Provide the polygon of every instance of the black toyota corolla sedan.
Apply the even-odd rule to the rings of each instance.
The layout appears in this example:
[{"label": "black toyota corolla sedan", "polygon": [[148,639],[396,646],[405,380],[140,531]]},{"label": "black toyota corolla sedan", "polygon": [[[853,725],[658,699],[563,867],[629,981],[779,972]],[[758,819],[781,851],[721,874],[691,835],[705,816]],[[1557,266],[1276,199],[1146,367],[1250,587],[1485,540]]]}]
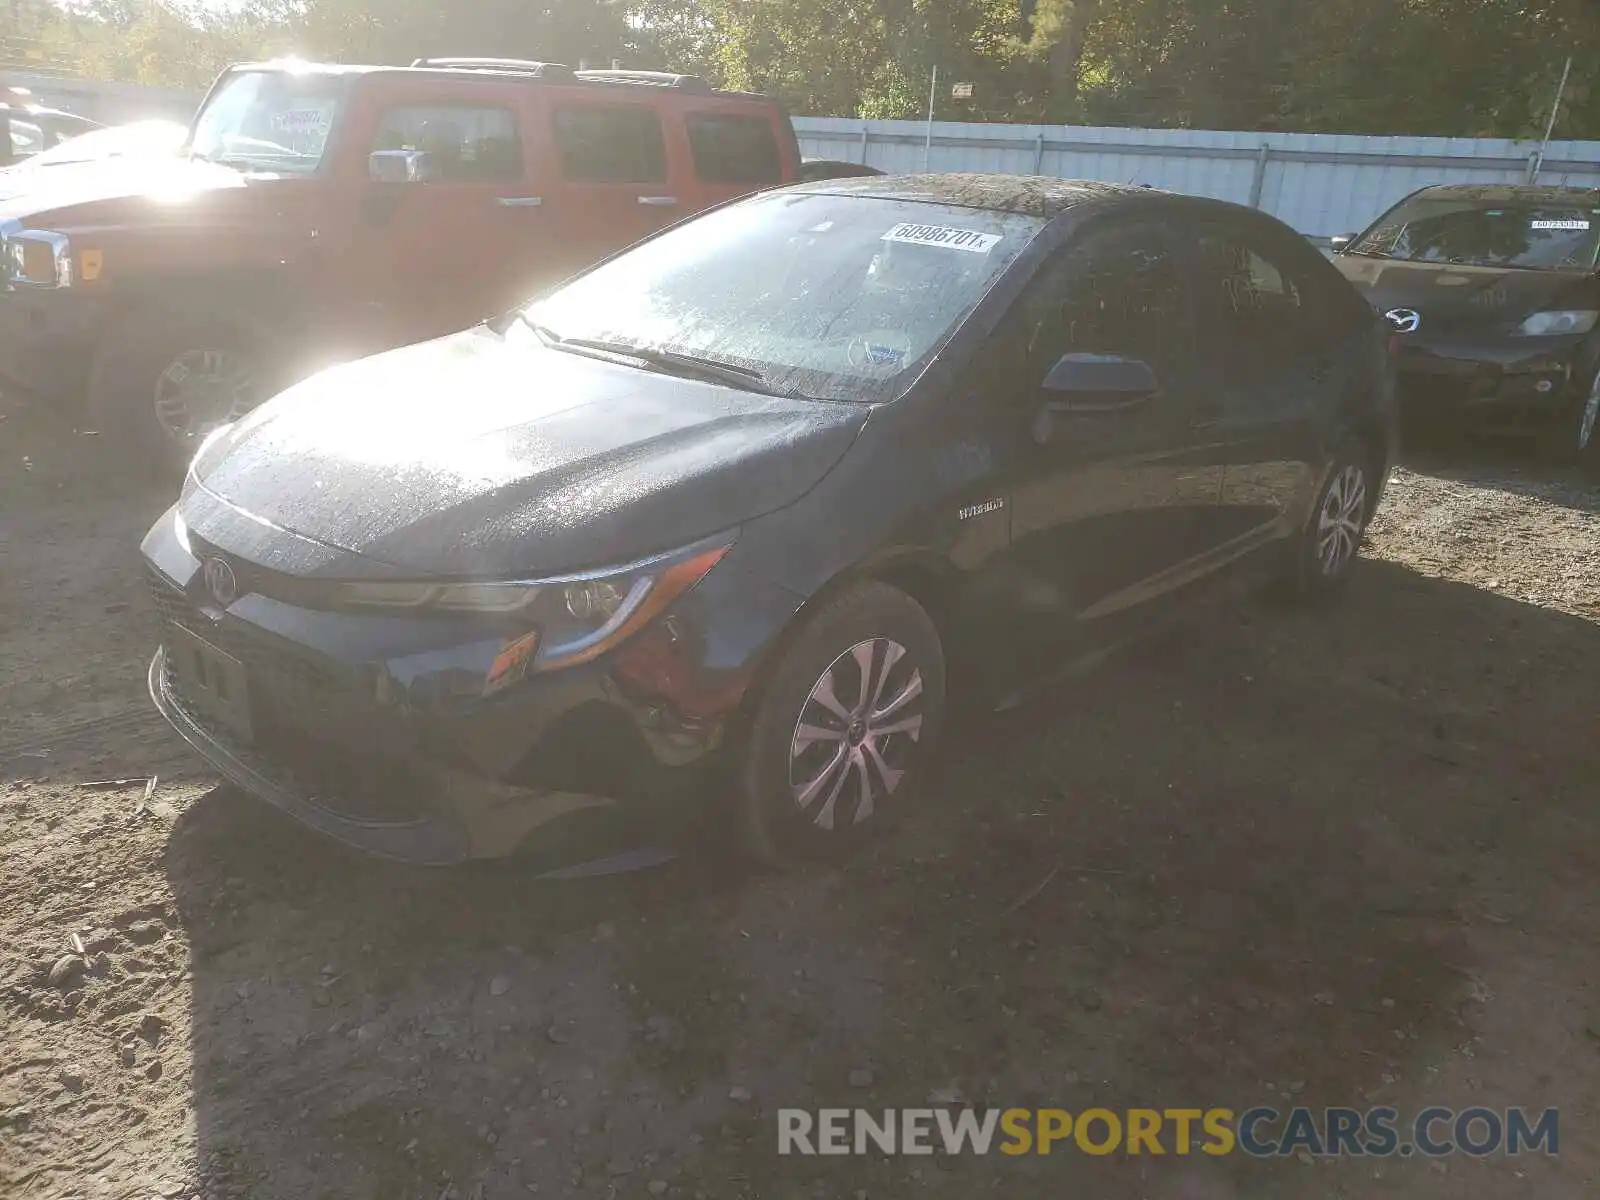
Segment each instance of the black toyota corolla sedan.
[{"label": "black toyota corolla sedan", "polygon": [[1400,404],[1409,425],[1420,434],[1469,428],[1539,434],[1554,449],[1600,474],[1600,330],[1600,190],[1509,186],[1431,186],[1406,198],[1360,235],[1337,241],[1337,267],[1387,318],[1401,342],[1398,360]]},{"label": "black toyota corolla sedan", "polygon": [[316,829],[382,856],[434,864],[521,850],[575,863],[625,839],[656,845],[695,816],[726,823],[757,857],[779,862],[824,856],[910,810],[953,699],[1008,701],[1052,670],[1127,640],[1199,600],[1269,580],[1314,597],[1345,582],[1394,455],[1393,382],[1383,325],[1324,258],[1284,226],[1252,210],[1138,189],[1011,177],[927,176],[840,181],[759,194],[659,234],[493,324],[326,371],[209,438],[192,464],[180,499],[142,544],[165,633],[149,673],[154,701],[179,732],[229,779]]}]

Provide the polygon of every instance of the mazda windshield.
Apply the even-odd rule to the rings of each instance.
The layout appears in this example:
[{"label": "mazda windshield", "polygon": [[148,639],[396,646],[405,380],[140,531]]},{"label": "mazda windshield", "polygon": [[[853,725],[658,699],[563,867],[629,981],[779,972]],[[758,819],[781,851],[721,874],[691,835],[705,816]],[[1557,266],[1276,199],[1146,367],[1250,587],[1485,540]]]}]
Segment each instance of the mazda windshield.
[{"label": "mazda windshield", "polygon": [[1347,253],[1369,257],[1416,262],[1542,270],[1594,270],[1600,260],[1600,205],[1520,202],[1496,203],[1461,198],[1419,197],[1400,204],[1353,243]]},{"label": "mazda windshield", "polygon": [[523,334],[576,353],[635,354],[649,368],[689,374],[699,372],[749,389],[824,399],[877,401],[894,397],[927,365],[986,291],[1045,224],[1042,219],[1025,215],[868,196],[777,192],[746,201],[682,225],[596,268],[521,314]]}]

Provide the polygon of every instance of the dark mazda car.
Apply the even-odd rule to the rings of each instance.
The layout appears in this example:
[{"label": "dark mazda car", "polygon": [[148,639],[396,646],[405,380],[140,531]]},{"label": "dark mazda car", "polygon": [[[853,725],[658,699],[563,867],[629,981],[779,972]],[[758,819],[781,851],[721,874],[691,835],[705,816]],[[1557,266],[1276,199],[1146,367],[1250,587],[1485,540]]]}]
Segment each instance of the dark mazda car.
[{"label": "dark mazda car", "polygon": [[1382,324],[1317,251],[1270,217],[1221,203],[1095,184],[980,176],[922,176],[805,185],[748,198],[654,237],[495,323],[326,371],[209,438],[192,464],[181,497],[142,544],[166,633],[149,671],[154,702],[184,737],[230,779],[317,829],[381,855],[436,864],[519,849],[575,863],[625,839],[655,846],[695,816],[723,822],[765,860],[801,860],[842,848],[909,808],[952,699],[1011,700],[1056,665],[1080,661],[1205,598],[1270,579],[1310,597],[1346,580],[1394,454],[1391,371]]},{"label": "dark mazda car", "polygon": [[1409,426],[1422,434],[1472,427],[1488,431],[1533,433],[1600,474],[1600,439],[1595,428],[1600,406],[1600,190],[1509,186],[1429,187],[1406,198],[1359,236],[1336,240],[1338,268],[1389,321],[1401,341],[1398,360],[1401,406]]}]

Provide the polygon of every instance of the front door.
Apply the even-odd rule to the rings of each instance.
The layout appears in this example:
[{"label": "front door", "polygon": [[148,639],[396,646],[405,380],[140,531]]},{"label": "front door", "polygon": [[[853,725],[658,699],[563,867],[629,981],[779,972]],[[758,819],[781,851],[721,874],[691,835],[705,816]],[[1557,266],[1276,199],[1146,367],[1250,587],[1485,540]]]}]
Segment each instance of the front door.
[{"label": "front door", "polygon": [[363,174],[367,155],[375,151],[422,151],[424,178],[406,182],[362,181],[349,235],[350,250],[342,267],[350,287],[358,289],[357,326],[369,349],[415,342],[471,326],[506,309],[524,296],[528,248],[537,242],[539,213],[524,151],[523,88],[476,83],[459,87],[457,95],[432,83],[425,103],[394,99],[353,122],[349,135],[360,140]]},{"label": "front door", "polygon": [[[1110,220],[1092,225],[1046,263],[1006,319],[1024,366],[1012,385],[1010,451],[1015,466],[1012,498],[1012,565],[1025,639],[1077,652],[1122,637],[1201,574],[1211,541],[1223,474],[1194,427],[1209,398],[1207,378],[1197,371],[1196,323],[1186,280],[1162,226],[1143,220]],[[1158,392],[1131,405],[1086,406],[1080,413],[1047,411],[1041,385],[1054,363],[1068,353],[1114,355],[1141,360],[1154,370]]]}]

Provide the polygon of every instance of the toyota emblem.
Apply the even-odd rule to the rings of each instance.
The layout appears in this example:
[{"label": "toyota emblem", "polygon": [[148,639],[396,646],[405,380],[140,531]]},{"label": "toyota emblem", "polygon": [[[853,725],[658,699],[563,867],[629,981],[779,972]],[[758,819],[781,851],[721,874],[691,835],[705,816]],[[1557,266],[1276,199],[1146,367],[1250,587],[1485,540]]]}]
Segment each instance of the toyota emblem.
[{"label": "toyota emblem", "polygon": [[1416,310],[1398,308],[1390,310],[1384,314],[1385,318],[1397,332],[1407,334],[1416,332],[1419,328],[1421,323],[1421,316]]},{"label": "toyota emblem", "polygon": [[203,568],[203,577],[207,590],[214,601],[221,607],[226,608],[236,600],[239,594],[237,578],[231,566],[224,559],[212,557],[205,560]]}]

